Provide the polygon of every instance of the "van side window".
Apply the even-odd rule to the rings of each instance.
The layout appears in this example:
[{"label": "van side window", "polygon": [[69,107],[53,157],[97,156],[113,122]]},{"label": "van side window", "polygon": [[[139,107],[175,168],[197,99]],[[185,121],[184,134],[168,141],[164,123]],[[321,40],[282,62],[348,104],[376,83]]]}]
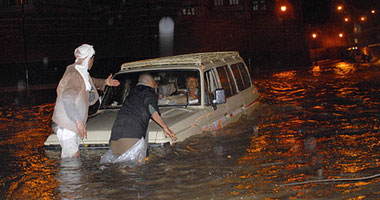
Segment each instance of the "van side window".
[{"label": "van side window", "polygon": [[226,98],[227,98],[236,94],[237,93],[234,80],[233,81],[231,73],[228,69],[227,66],[220,66],[222,67],[218,67],[217,70],[222,87],[225,91]]},{"label": "van side window", "polygon": [[243,63],[239,63],[231,65],[231,68],[233,72],[234,76],[238,86],[239,91],[241,91],[251,86],[250,80],[246,69]]},{"label": "van side window", "polygon": [[251,80],[249,74],[249,73],[247,69],[243,63],[239,63],[238,65],[244,82],[245,87],[247,88],[252,86]]},{"label": "van side window", "polygon": [[205,104],[209,105],[209,104],[213,103],[211,102],[212,98],[210,98],[210,95],[218,88],[216,79],[215,74],[213,70],[208,70],[210,71],[206,71],[204,75],[205,81]]},{"label": "van side window", "polygon": [[235,64],[231,65],[231,68],[237,84],[239,91],[241,91],[245,89],[246,88],[242,79],[242,78],[239,68],[238,64]]},{"label": "van side window", "polygon": [[230,82],[233,94],[232,92],[233,96],[234,95],[238,93],[237,90],[236,84],[232,74],[231,70],[227,65],[225,68],[227,72]]}]

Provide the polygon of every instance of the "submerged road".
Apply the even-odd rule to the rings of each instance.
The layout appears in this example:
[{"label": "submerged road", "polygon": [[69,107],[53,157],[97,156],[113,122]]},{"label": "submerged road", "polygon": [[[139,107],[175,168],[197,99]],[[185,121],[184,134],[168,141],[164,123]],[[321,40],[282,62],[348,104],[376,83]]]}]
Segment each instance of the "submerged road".
[{"label": "submerged road", "polygon": [[343,62],[322,66],[312,66],[306,69],[262,71],[254,73],[253,79],[261,95],[260,105],[253,115],[214,133],[205,133],[168,147],[151,149],[149,160],[143,167],[131,168],[119,165],[99,165],[100,158],[107,150],[81,150],[80,160],[60,160],[58,151],[45,151],[42,144],[50,133],[50,120],[54,104],[54,91],[33,91],[27,96],[17,92],[7,97],[9,101],[0,107],[0,199],[376,199],[380,198],[380,178],[376,176],[380,171],[380,64],[352,64]]}]

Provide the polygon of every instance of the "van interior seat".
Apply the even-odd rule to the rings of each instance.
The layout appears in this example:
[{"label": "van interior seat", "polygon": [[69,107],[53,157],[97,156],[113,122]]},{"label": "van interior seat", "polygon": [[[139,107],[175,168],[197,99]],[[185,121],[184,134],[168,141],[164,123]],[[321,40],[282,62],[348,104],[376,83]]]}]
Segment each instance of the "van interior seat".
[{"label": "van interior seat", "polygon": [[159,89],[159,93],[163,96],[169,96],[178,90],[177,89],[175,82],[171,82],[163,85],[159,85],[158,87]]}]

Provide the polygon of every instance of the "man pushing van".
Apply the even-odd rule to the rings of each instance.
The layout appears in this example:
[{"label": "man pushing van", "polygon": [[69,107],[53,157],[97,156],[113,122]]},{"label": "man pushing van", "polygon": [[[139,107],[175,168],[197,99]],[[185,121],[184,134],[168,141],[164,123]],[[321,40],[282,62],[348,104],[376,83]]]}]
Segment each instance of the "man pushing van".
[{"label": "man pushing van", "polygon": [[113,155],[120,155],[124,153],[140,140],[142,137],[146,138],[146,134],[150,117],[159,125],[163,128],[165,136],[169,136],[174,142],[177,138],[176,135],[169,129],[160,116],[158,107],[157,84],[151,75],[147,74],[141,74],[139,77],[138,84],[130,92],[129,96],[125,100],[121,108],[113,125],[111,133],[110,144]]}]

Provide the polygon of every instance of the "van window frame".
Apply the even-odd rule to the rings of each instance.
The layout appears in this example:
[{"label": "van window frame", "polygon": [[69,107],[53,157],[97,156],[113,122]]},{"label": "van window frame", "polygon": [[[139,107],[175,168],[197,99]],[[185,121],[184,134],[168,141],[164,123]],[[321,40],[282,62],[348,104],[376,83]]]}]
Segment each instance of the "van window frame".
[{"label": "van window frame", "polygon": [[251,87],[252,85],[252,81],[249,70],[248,69],[248,68],[244,62],[241,62],[242,66],[243,67],[239,69],[243,69],[244,71],[245,76],[247,79],[249,86],[247,88]]},{"label": "van window frame", "polygon": [[[193,103],[170,105],[159,105],[159,107],[181,106],[200,106],[201,104],[202,93],[199,91],[201,88],[201,82],[200,80],[202,71],[198,69],[180,69],[174,68],[176,69],[156,69],[140,70],[125,72],[118,73],[113,77],[120,81],[125,79],[121,79],[118,77],[128,76],[128,74],[137,74],[148,73],[153,74],[162,71],[162,72],[169,71],[176,72],[174,71],[185,72],[192,72],[192,71],[197,73],[198,83],[198,101],[197,103]],[[108,91],[110,90],[116,90],[121,86],[116,87],[112,87],[106,86],[106,88],[104,92],[103,99],[101,105],[99,106],[99,110],[116,109],[120,109],[122,106],[124,99],[122,102],[120,101],[117,102],[120,103],[113,107],[112,107],[107,104],[106,106],[106,102],[108,102],[111,97],[107,96],[112,94],[108,94],[108,93],[113,91]],[[134,79],[134,82],[133,87],[135,87],[137,82],[138,76]]]},{"label": "van window frame", "polygon": [[[247,71],[247,69],[243,62],[236,62],[238,63],[231,64],[230,67],[236,82],[237,88],[240,91],[242,91],[252,86],[252,85],[249,74]],[[236,68],[238,73],[238,75],[240,79],[240,83],[242,87],[243,88],[240,88],[238,80],[236,75],[235,74],[234,68]]]},{"label": "van window frame", "polygon": [[[224,64],[226,65],[219,66],[215,68],[216,70],[216,75],[217,73],[219,83],[221,88],[223,88],[225,91],[226,99],[235,95],[238,94],[237,88],[236,87],[236,83],[230,69],[228,64]],[[226,76],[228,83],[230,89],[229,92],[227,92],[225,86],[224,88],[222,82],[218,69],[221,69],[219,68],[223,68],[223,70],[226,74]],[[230,80],[233,79],[232,81]]]},{"label": "van window frame", "polygon": [[[215,69],[215,67],[204,72],[204,92],[205,90],[204,99],[204,104],[207,105],[211,105],[212,103],[212,99],[209,94],[211,93],[213,94],[216,90],[217,89],[221,87],[219,82],[218,80],[217,73]],[[211,81],[213,82],[213,86],[214,88],[209,87],[211,82]],[[211,77],[210,77],[206,74],[210,74]],[[209,78],[213,79],[210,81]]]}]

